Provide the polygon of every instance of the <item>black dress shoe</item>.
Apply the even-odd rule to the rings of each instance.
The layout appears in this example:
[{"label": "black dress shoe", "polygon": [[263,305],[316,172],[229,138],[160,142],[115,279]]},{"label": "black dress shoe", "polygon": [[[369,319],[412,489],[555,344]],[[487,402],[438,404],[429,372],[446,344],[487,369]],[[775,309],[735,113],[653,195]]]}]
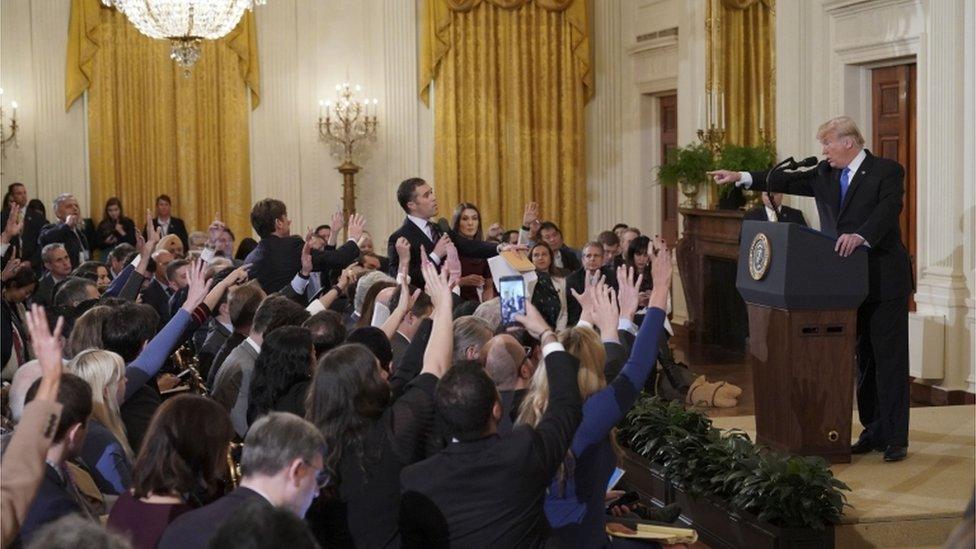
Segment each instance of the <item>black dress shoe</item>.
[{"label": "black dress shoe", "polygon": [[884,452],[884,461],[889,462],[894,462],[904,460],[907,456],[907,447],[903,446],[887,446]]},{"label": "black dress shoe", "polygon": [[851,453],[856,455],[869,453],[873,451],[881,451],[884,449],[877,447],[868,437],[861,437],[858,441],[851,446]]}]

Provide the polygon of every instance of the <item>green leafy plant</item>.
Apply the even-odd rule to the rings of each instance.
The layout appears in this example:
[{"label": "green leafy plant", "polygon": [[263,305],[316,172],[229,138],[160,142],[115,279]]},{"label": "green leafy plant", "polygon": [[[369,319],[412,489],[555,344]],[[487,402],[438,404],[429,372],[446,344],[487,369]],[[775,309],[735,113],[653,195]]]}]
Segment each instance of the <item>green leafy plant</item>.
[{"label": "green leafy plant", "polygon": [[[722,146],[716,164],[724,169],[753,172],[767,170],[775,164],[775,152],[770,146],[745,146],[730,144]],[[735,189],[733,185],[723,185],[718,187],[719,196],[725,197]]]},{"label": "green leafy plant", "polygon": [[779,526],[823,529],[827,523],[837,523],[847,502],[843,491],[850,488],[834,477],[826,461],[818,457],[802,457],[780,454],[755,446],[746,433],[740,430],[721,430],[713,427],[711,421],[701,411],[685,410],[682,404],[645,395],[641,397],[618,427],[617,436],[621,443],[662,468],[666,476],[680,485],[692,496],[706,495],[727,502],[732,509],[752,513],[762,520]]},{"label": "green leafy plant", "polygon": [[658,168],[658,177],[661,183],[667,185],[676,185],[682,181],[693,183],[703,183],[708,180],[706,172],[714,169],[715,161],[712,151],[703,144],[698,143],[672,149],[668,152],[666,163]]}]

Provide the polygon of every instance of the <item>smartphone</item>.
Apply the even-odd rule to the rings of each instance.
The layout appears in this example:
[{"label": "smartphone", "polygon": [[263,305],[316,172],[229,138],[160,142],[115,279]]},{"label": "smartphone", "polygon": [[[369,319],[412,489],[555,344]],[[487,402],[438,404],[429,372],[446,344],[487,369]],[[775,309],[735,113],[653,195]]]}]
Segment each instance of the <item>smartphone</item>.
[{"label": "smartphone", "polygon": [[631,491],[624,494],[624,495],[606,504],[606,511],[609,513],[612,507],[620,505],[629,506],[636,504],[640,501],[639,494],[636,492]]},{"label": "smartphone", "polygon": [[500,286],[499,291],[500,296],[501,314],[502,325],[507,326],[513,324],[515,315],[524,315],[526,311],[525,304],[525,286],[523,276],[504,276],[499,279]]}]

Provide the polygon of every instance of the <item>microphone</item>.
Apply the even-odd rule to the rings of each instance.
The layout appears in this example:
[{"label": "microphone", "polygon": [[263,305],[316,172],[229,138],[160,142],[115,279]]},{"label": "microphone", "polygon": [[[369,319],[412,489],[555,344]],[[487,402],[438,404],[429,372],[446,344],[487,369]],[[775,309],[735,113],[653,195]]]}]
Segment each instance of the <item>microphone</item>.
[{"label": "microphone", "polygon": [[798,162],[790,158],[791,161],[789,166],[787,169],[795,170],[801,168],[808,168],[817,165],[818,161],[817,156],[810,156]]},{"label": "microphone", "polygon": [[436,224],[443,235],[444,234],[448,234],[451,229],[450,225],[446,218],[441,217],[437,220]]}]

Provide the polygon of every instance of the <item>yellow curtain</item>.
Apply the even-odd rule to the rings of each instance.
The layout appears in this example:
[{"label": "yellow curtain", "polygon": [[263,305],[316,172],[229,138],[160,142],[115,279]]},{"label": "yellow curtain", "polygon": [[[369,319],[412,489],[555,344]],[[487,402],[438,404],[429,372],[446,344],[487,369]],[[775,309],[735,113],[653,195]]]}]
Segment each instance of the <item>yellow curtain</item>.
[{"label": "yellow curtain", "polygon": [[587,239],[587,200],[585,174],[584,108],[594,91],[589,45],[589,26],[586,0],[426,0],[420,62],[420,95],[426,103],[431,85],[435,84],[435,145],[434,182],[442,208],[451,209],[462,200],[477,204],[485,224],[499,220],[505,227],[519,227],[525,202],[539,201],[544,217],[559,224],[568,243],[579,244]]},{"label": "yellow curtain", "polygon": [[741,145],[762,145],[761,129],[770,142],[775,142],[775,0],[709,0],[707,11],[707,39],[708,73],[706,88],[724,93],[726,120],[726,142]]},{"label": "yellow curtain", "polygon": [[66,75],[66,109],[88,89],[88,120],[92,218],[101,219],[104,202],[113,195],[121,198],[127,214],[141,227],[145,209],[153,207],[155,196],[166,193],[173,198],[174,215],[185,219],[189,230],[205,230],[217,211],[237,235],[249,235],[250,185],[248,123],[248,92],[252,108],[258,104],[258,72],[256,31],[252,13],[246,12],[239,25],[225,39],[204,42],[201,56],[188,77],[169,57],[170,42],[143,37],[117,10],[104,8],[99,0],[72,0]]}]

